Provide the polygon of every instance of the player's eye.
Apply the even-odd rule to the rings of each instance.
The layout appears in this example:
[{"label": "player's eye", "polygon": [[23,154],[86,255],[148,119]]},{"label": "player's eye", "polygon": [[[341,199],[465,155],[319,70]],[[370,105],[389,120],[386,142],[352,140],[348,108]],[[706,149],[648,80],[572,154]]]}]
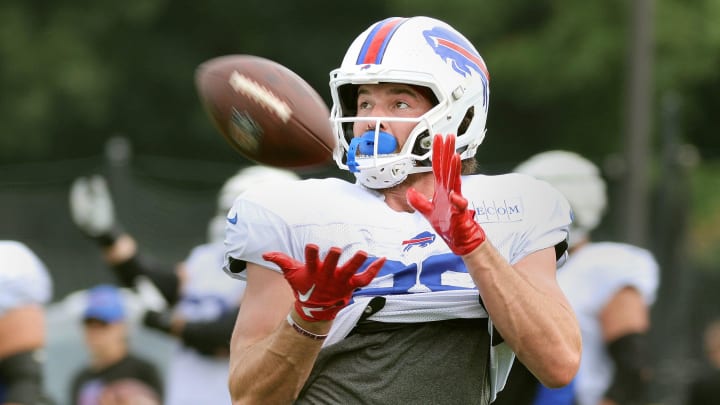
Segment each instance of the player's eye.
[{"label": "player's eye", "polygon": [[396,104],[396,108],[399,109],[409,109],[410,107],[410,106],[407,102],[403,101],[398,101]]},{"label": "player's eye", "polygon": [[358,109],[369,109],[371,108],[371,104],[368,102],[364,101],[360,101],[358,104]]}]

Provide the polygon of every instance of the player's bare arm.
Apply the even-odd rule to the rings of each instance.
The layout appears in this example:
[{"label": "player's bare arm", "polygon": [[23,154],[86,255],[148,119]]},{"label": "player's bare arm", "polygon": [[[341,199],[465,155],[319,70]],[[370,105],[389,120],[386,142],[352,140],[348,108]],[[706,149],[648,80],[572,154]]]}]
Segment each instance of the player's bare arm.
[{"label": "player's bare arm", "polygon": [[639,396],[646,390],[650,375],[646,353],[643,349],[644,341],[644,335],[650,327],[649,307],[641,292],[633,286],[627,286],[618,290],[601,310],[598,316],[604,342],[615,366],[615,372],[612,382],[605,392],[600,405],[616,405]]},{"label": "player's bare arm", "polygon": [[523,363],[548,387],[558,387],[566,385],[572,380],[579,367],[581,348],[581,338],[577,321],[555,278],[556,264],[555,250],[550,247],[526,256],[513,267],[486,239],[484,230],[474,219],[474,212],[467,209],[468,201],[462,196],[460,175],[461,169],[460,157],[455,151],[455,137],[436,135],[433,144],[433,173],[435,181],[432,199],[414,189],[408,190],[408,202],[424,215],[454,253],[461,256],[478,289],[487,310],[497,329]]},{"label": "player's bare arm", "polygon": [[[355,289],[366,285],[373,279],[385,262],[384,258],[374,261],[365,271],[355,274],[369,256],[363,251],[356,252],[346,263],[338,264],[342,251],[338,248],[331,248],[325,257],[321,260],[318,246],[310,244],[306,246],[304,263],[279,252],[268,252],[262,257],[282,268],[283,276],[261,266],[249,266],[248,281],[245,298],[253,303],[241,308],[233,335],[230,382],[231,394],[235,403],[254,403],[258,401],[277,403],[290,402],[297,397],[310,372],[333,320],[339,311],[348,304],[352,293]],[[253,384],[250,388],[242,382]]]},{"label": "player's bare arm", "polygon": [[581,345],[580,332],[573,312],[555,279],[555,252],[553,248],[547,248],[529,255],[512,267],[491,244],[486,241],[476,249],[462,258],[478,287],[486,308],[497,329],[522,362],[530,369],[543,384],[549,387],[560,387],[569,383],[579,368]]},{"label": "player's bare arm", "polygon": [[603,335],[604,342],[611,342],[625,335],[636,333],[646,333],[650,326],[649,308],[644,298],[639,290],[631,286],[627,286],[616,292],[600,313],[600,319]]},{"label": "player's bare arm", "polygon": [[[247,269],[247,286],[245,291],[244,302],[240,309],[231,340],[231,350],[229,384],[231,396],[234,404],[254,403],[290,403],[297,395],[308,375],[322,345],[322,341],[310,339],[297,333],[286,320],[295,300],[291,289],[282,274],[249,262]],[[332,322],[327,322],[302,325],[318,334],[326,334]]]},{"label": "player's bare arm", "polygon": [[35,350],[42,347],[45,342],[45,333],[44,314],[41,306],[33,304],[14,308],[4,313],[0,317],[0,359],[4,358],[13,354],[22,352]]}]

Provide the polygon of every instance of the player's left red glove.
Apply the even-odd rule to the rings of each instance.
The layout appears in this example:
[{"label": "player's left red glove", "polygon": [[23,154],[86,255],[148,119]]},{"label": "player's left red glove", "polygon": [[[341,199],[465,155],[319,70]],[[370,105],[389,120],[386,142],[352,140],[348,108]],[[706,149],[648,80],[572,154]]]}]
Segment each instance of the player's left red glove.
[{"label": "player's left red glove", "polygon": [[295,308],[298,314],[307,321],[333,320],[340,310],[348,304],[353,291],[370,283],[380,270],[385,262],[385,258],[380,258],[370,264],[366,270],[359,274],[355,274],[369,256],[363,251],[358,251],[343,266],[338,266],[338,261],[342,252],[340,248],[334,247],[329,250],[324,261],[320,261],[317,244],[308,244],[305,249],[305,264],[281,252],[270,252],[263,254],[263,258],[278,265],[282,270],[296,297]]},{"label": "player's left red glove", "polygon": [[455,135],[448,135],[443,142],[443,135],[436,134],[433,143],[432,166],[435,179],[435,186],[432,200],[428,200],[419,192],[413,188],[409,189],[406,194],[407,201],[417,210],[426,217],[433,227],[437,231],[453,252],[459,255],[464,255],[470,252],[485,241],[485,233],[481,226],[474,220],[475,211],[467,209],[468,201],[461,195],[461,164],[460,157],[455,150]]}]

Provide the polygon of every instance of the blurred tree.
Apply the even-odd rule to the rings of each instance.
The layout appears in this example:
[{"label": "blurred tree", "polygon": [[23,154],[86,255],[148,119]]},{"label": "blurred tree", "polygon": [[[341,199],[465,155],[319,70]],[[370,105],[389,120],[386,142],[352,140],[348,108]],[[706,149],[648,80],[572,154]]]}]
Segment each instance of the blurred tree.
[{"label": "blurred tree", "polygon": [[[119,133],[128,136],[139,154],[235,161],[239,157],[213,132],[196,97],[193,80],[194,68],[204,60],[227,53],[253,53],[279,61],[305,77],[329,102],[328,72],[339,64],[341,56],[355,35],[371,22],[389,15],[433,15],[451,22],[472,39],[487,60],[492,78],[492,104],[488,127],[489,135],[478,157],[490,169],[505,169],[520,159],[542,149],[561,147],[573,149],[598,159],[621,148],[626,75],[628,4],[620,0],[584,2],[511,0],[500,2],[401,0],[348,3],[339,8],[320,0],[298,1],[276,0],[271,8],[261,0],[192,2],[188,0],[67,1],[5,0],[0,5],[0,162],[27,161],[80,157],[98,153],[106,139]],[[684,101],[688,137],[704,146],[704,153],[720,154],[710,109],[719,103],[717,94],[720,48],[720,6],[716,0],[663,0],[656,3],[656,96],[672,90]]]},{"label": "blurred tree", "polygon": [[194,71],[198,64],[214,56],[232,53],[251,53],[277,60],[299,73],[329,101],[328,72],[339,63],[343,52],[358,31],[369,23],[386,15],[382,0],[373,0],[359,4],[348,4],[333,11],[333,19],[317,11],[328,6],[325,2],[314,0],[302,2],[279,0],[269,7],[265,1],[253,0],[238,2],[212,0],[207,2],[152,0],[130,0],[120,3],[107,0],[50,2],[10,0],[0,4],[0,119],[0,163],[95,156],[109,137],[122,134],[131,139],[137,153],[231,161],[241,160],[214,131],[204,114],[194,89]]},{"label": "blurred tree", "polygon": [[[394,0],[390,12],[434,15],[451,21],[475,43],[488,64],[491,77],[491,111],[488,121],[488,136],[479,152],[479,159],[500,170],[508,168],[514,162],[539,151],[554,148],[572,149],[601,161],[607,154],[620,152],[622,145],[629,44],[627,31],[630,17],[630,3],[620,0],[577,2],[567,0],[545,1],[510,0],[501,2],[469,2],[462,0]],[[702,98],[709,106],[719,104],[720,40],[720,1],[702,0],[688,3],[680,0],[660,0],[655,3],[655,22],[654,111],[658,111],[661,95],[671,92],[690,102],[689,139],[702,144],[714,144],[714,157],[720,156],[719,142],[714,135],[711,109],[694,105],[693,101]],[[657,131],[662,118],[656,114],[653,131]]]}]

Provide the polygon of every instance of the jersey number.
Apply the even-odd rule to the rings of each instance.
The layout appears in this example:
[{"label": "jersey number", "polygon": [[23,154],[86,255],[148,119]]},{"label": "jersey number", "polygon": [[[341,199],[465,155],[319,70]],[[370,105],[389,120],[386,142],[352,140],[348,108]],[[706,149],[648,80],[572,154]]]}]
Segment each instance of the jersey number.
[{"label": "jersey number", "polygon": [[[437,291],[474,289],[475,287],[464,263],[460,257],[451,253],[429,256],[418,265],[417,263],[406,264],[400,261],[388,260],[370,285],[355,292],[354,296],[370,295],[374,296],[381,295],[402,294]],[[369,258],[359,272],[363,270],[377,258]]]}]

